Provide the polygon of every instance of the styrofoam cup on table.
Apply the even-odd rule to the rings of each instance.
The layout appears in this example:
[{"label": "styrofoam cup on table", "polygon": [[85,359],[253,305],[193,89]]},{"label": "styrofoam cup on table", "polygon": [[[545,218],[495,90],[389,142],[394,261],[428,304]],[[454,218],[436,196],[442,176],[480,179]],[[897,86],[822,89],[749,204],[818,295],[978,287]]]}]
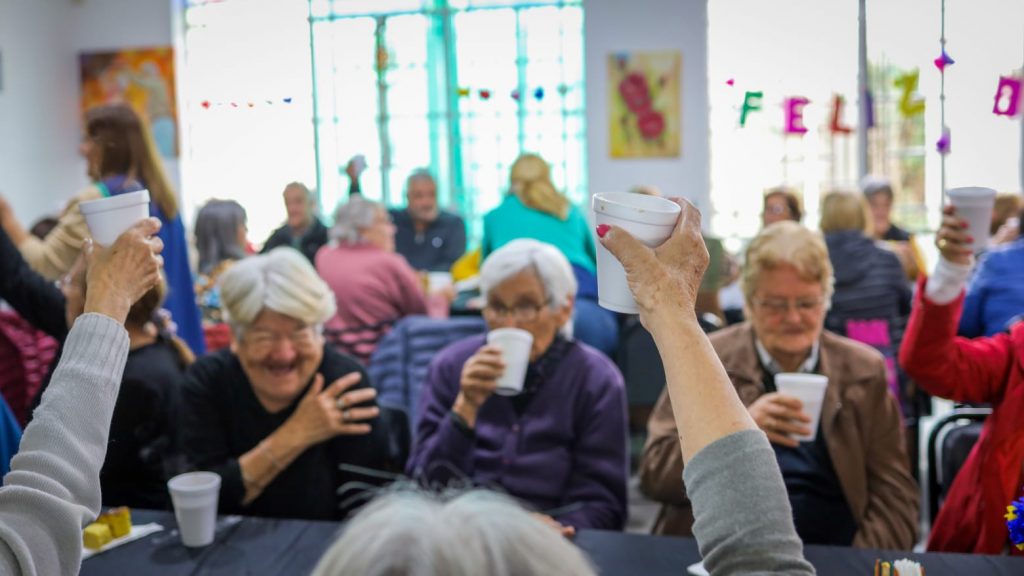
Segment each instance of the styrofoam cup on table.
[{"label": "styrofoam cup on table", "polygon": [[973,243],[969,245],[976,254],[988,248],[993,209],[996,193],[995,189],[980,187],[961,187],[948,190],[947,195],[951,204],[956,208],[956,216],[968,222],[967,234],[973,238]]},{"label": "styrofoam cup on table", "polygon": [[533,342],[533,337],[530,332],[517,328],[498,328],[489,332],[487,336],[487,343],[501,349],[503,360],[506,366],[505,371],[498,381],[495,393],[506,396],[515,396],[522,392]]},{"label": "styrofoam cup on table", "polygon": [[85,220],[93,240],[98,244],[106,246],[113,244],[119,236],[140,220],[149,217],[149,209],[150,197],[148,190],[137,191],[80,203],[79,209]]},{"label": "styrofoam cup on table", "polygon": [[803,403],[803,411],[811,417],[811,422],[807,425],[812,432],[809,436],[793,435],[794,438],[803,442],[815,440],[818,428],[828,381],[827,376],[816,374],[794,373],[780,373],[775,375],[775,386],[781,394],[797,398]]},{"label": "styrofoam cup on table", "polygon": [[217,515],[221,477],[213,472],[200,471],[182,474],[171,478],[167,484],[171,496],[175,514],[183,544],[188,547],[196,547],[207,546],[213,542]]},{"label": "styrofoam cup on table", "polygon": [[[670,237],[681,210],[678,204],[660,197],[628,192],[595,193],[591,202],[597,224],[615,225],[625,230],[649,247],[657,247]],[[597,248],[597,275],[599,304],[604,308],[620,313],[637,314],[639,310],[628,285],[623,267],[608,250],[599,244]]]}]

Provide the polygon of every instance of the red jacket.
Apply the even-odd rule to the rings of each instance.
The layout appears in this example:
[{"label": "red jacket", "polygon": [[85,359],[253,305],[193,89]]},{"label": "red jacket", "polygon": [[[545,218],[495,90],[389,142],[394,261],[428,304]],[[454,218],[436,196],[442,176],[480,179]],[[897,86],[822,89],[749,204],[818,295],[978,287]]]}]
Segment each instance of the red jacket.
[{"label": "red jacket", "polygon": [[1009,542],[1005,517],[1006,506],[1022,494],[1022,466],[1024,462],[1024,323],[1018,323],[1010,332],[982,338],[968,339],[955,337],[964,297],[941,307],[924,298],[926,280],[922,279],[918,285],[916,300],[900,352],[901,365],[923,389],[936,396],[964,402],[991,403],[994,413],[986,420],[979,439],[953,484],[934,524],[928,543],[928,551],[1000,554]]}]

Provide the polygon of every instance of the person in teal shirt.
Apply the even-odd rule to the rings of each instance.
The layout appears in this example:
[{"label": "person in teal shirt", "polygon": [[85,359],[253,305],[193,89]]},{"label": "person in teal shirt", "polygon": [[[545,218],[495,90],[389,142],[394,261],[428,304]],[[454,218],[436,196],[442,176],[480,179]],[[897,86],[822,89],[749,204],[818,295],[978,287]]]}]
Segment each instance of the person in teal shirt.
[{"label": "person in teal shirt", "polygon": [[595,347],[611,357],[618,343],[618,318],[615,313],[600,307],[597,302],[596,263],[596,246],[591,227],[583,212],[554,187],[550,177],[550,166],[539,155],[523,153],[512,166],[510,176],[510,190],[500,205],[485,215],[483,225],[482,259],[514,239],[530,238],[553,245],[563,253],[572,265],[579,287],[576,297],[576,310],[573,322],[574,338]]}]

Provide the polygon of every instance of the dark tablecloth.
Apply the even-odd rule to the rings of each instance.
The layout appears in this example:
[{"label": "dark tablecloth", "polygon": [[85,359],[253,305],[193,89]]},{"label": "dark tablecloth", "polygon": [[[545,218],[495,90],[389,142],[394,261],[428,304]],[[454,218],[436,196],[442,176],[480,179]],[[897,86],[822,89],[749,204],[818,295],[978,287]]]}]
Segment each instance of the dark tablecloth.
[{"label": "dark tablecloth", "polygon": [[[201,549],[189,549],[181,546],[173,514],[135,509],[132,520],[137,524],[157,521],[168,529],[141,540],[127,544],[84,561],[81,572],[83,576],[104,576],[128,574],[169,575],[308,574],[339,531],[339,523],[230,517],[220,518],[215,544]],[[687,566],[700,560],[695,540],[600,531],[582,530],[574,541],[591,559],[602,576],[626,575],[630,576],[683,575]],[[867,576],[871,574],[875,558],[893,560],[906,557],[922,563],[928,576],[960,576],[964,575],[1005,576],[1024,574],[1024,558],[947,554],[916,554],[808,545],[805,555],[822,576]]]}]

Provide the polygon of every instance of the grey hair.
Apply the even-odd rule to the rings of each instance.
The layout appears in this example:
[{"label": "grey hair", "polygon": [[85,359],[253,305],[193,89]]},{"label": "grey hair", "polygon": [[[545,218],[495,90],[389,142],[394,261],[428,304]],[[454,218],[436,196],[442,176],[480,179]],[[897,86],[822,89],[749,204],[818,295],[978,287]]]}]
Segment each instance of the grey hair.
[{"label": "grey hair", "polygon": [[328,286],[319,276],[306,257],[292,247],[278,247],[265,254],[248,257],[235,264],[224,273],[220,280],[220,286],[223,311],[236,336],[240,340],[242,334],[265,308],[293,318],[310,326],[320,325],[335,314],[336,308],[334,294]]},{"label": "grey hair", "polygon": [[196,218],[194,230],[196,245],[199,256],[198,268],[200,273],[207,273],[223,261],[241,259],[246,255],[245,248],[238,242],[238,228],[246,223],[247,218],[244,208],[234,200],[219,200],[213,199],[206,203],[199,211]]},{"label": "grey hair", "polygon": [[436,179],[429,169],[425,168],[417,168],[411,172],[406,181],[406,193],[413,181],[420,180],[428,180],[436,186]]},{"label": "grey hair", "polygon": [[330,231],[330,239],[343,243],[355,244],[362,241],[360,230],[371,226],[378,211],[384,208],[383,204],[357,196],[353,196],[345,203],[339,204],[334,215],[335,222]]},{"label": "grey hair", "polygon": [[416,490],[401,490],[379,497],[364,508],[349,522],[340,538],[328,549],[313,572],[313,576],[337,576],[351,574],[366,576],[387,576],[398,574],[416,576],[475,576],[479,574],[498,576],[544,576],[551,574],[574,576],[594,575],[595,571],[583,554],[556,531],[537,520],[508,496],[482,490],[472,490],[453,497],[439,496]]},{"label": "grey hair", "polygon": [[489,292],[506,280],[526,270],[535,272],[543,287],[551,308],[558,309],[566,306],[577,291],[577,280],[569,262],[563,254],[553,245],[531,239],[522,238],[511,241],[489,255],[483,263],[480,272],[480,286],[483,297],[486,298]]},{"label": "grey hair", "polygon": [[294,181],[287,184],[284,189],[286,191],[290,189],[296,188],[302,190],[305,194],[306,199],[310,201],[314,199],[315,195],[312,190],[307,187],[304,183],[298,181]]}]

